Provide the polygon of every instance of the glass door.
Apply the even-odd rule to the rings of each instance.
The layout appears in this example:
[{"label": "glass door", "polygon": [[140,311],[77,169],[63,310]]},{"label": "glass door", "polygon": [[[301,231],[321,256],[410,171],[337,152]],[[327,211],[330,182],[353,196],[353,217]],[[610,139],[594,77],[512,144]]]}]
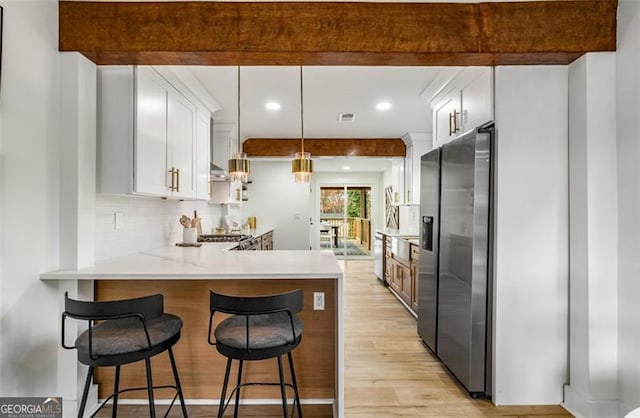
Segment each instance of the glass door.
[{"label": "glass door", "polygon": [[320,247],[326,249],[330,247],[339,258],[371,257],[372,248],[371,215],[371,187],[341,186],[320,187]]}]

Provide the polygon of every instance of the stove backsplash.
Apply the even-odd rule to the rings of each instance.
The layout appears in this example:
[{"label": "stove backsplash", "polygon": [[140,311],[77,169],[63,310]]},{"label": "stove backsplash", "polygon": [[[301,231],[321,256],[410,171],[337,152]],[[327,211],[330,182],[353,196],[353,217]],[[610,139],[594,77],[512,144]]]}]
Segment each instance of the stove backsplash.
[{"label": "stove backsplash", "polygon": [[[221,214],[220,205],[209,206],[206,202],[184,202],[137,196],[127,196],[105,195],[97,194],[96,199],[96,214],[95,218],[96,230],[95,254],[96,260],[102,260],[169,245],[173,245],[182,240],[182,228],[177,221],[182,214],[192,217],[194,209],[198,211],[198,216],[202,218],[203,232],[211,233],[213,227],[218,227]],[[114,230],[114,215],[117,211],[123,214],[123,228],[118,230]]]}]

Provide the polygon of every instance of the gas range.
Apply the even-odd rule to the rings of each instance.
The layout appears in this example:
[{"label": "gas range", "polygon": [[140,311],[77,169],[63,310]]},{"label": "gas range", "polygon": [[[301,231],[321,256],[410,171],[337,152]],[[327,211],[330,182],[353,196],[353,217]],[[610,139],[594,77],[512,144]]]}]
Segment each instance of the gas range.
[{"label": "gas range", "polygon": [[207,234],[198,236],[198,242],[239,242],[251,238],[251,235],[241,234]]}]

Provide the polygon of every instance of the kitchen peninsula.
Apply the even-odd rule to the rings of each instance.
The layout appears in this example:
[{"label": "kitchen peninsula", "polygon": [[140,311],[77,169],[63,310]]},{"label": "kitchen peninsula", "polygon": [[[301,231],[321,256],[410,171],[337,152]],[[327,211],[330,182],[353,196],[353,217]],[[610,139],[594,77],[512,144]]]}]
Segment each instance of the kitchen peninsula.
[{"label": "kitchen peninsula", "polygon": [[[193,247],[166,247],[97,262],[91,267],[75,270],[61,270],[41,274],[43,281],[56,281],[60,295],[71,281],[77,281],[77,287],[84,283],[93,283],[95,300],[113,300],[162,293],[165,300],[165,310],[181,317],[184,323],[181,339],[175,347],[175,355],[186,400],[209,403],[218,398],[223,379],[225,359],[207,343],[209,312],[209,289],[228,294],[258,295],[282,292],[299,288],[304,291],[304,308],[300,315],[305,327],[302,344],[293,352],[302,402],[332,403],[335,417],[344,417],[343,282],[343,274],[332,251],[228,251],[235,243],[219,243]],[[246,381],[271,381],[278,371],[274,361],[253,362],[247,369]],[[123,387],[144,386],[143,364],[123,367],[121,378]],[[96,373],[95,381],[99,386],[98,398],[106,397],[112,387],[112,370],[104,369]],[[243,399],[279,400],[279,391],[261,388],[243,390]],[[169,363],[159,358],[154,365],[154,382],[171,381]],[[314,292],[323,292],[325,296],[324,310],[314,310]],[[59,360],[59,377],[63,363],[75,361],[76,352],[62,351],[59,357],[68,356],[65,360]],[[159,391],[157,399],[171,398],[172,394]],[[146,394],[141,392],[133,395],[143,399]]]}]

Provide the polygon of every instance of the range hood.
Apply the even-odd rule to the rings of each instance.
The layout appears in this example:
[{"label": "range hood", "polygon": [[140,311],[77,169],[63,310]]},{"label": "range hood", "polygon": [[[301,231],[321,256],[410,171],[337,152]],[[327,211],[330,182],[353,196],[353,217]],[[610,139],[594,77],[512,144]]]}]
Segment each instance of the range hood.
[{"label": "range hood", "polygon": [[214,162],[214,129],[213,118],[211,118],[210,125],[210,176],[213,181],[230,181],[230,176],[228,172],[224,169],[218,166]]}]

